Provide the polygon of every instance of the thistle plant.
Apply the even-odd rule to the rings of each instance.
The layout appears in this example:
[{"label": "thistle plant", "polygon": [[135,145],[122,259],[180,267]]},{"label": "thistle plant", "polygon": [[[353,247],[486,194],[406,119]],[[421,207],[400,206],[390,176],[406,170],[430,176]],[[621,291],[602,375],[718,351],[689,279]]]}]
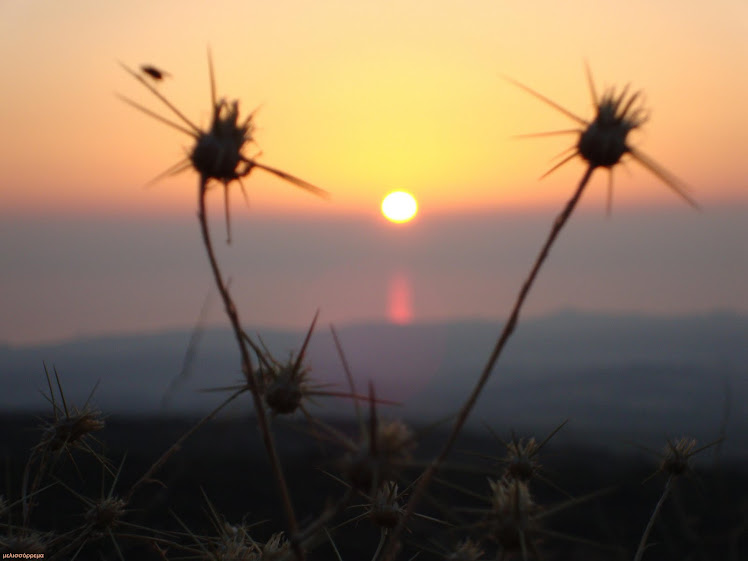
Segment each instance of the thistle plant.
[{"label": "thistle plant", "polygon": [[[127,98],[119,96],[128,104],[165,124],[188,135],[195,141],[189,156],[172,166],[156,178],[178,173],[191,167],[198,173],[198,216],[203,239],[212,273],[234,333],[241,357],[241,368],[252,396],[255,412],[265,448],[271,463],[288,522],[290,534],[295,534],[298,529],[297,520],[270,426],[260,385],[255,377],[250,352],[234,301],[216,259],[207,218],[206,205],[206,194],[211,184],[216,181],[224,186],[224,209],[227,231],[227,243],[231,241],[228,190],[230,184],[237,181],[246,197],[242,180],[256,167],[319,196],[328,197],[327,192],[299,178],[281,170],[261,164],[245,154],[244,148],[253,141],[253,112],[241,120],[239,114],[239,101],[217,98],[212,59],[209,52],[210,97],[212,112],[211,126],[206,130],[201,130],[138,73],[123,65],[124,69],[160,100],[181,122],[174,122]],[[300,560],[304,558],[303,553],[297,543],[295,551]]]}]

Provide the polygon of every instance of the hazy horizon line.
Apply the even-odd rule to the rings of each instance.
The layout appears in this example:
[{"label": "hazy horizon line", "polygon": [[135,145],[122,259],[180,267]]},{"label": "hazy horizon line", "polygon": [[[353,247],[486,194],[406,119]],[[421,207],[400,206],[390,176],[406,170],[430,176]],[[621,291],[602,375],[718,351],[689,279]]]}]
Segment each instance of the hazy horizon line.
[{"label": "hazy horizon line", "polygon": [[[621,320],[652,321],[681,321],[712,318],[748,319],[748,312],[717,307],[709,311],[677,312],[670,313],[616,310],[612,308],[608,310],[593,310],[562,306],[553,310],[525,314],[520,317],[519,325],[530,322],[539,322],[564,319]],[[43,347],[50,347],[101,341],[145,337],[157,337],[198,332],[231,332],[231,326],[227,323],[219,320],[205,323],[199,327],[197,323],[154,327],[143,329],[126,329],[85,333],[46,338],[30,342],[15,342],[7,340],[0,340],[0,347],[15,350],[27,350]],[[315,331],[326,330],[332,325],[338,330],[357,329],[375,327],[412,329],[464,324],[469,325],[485,325],[494,324],[498,331],[506,318],[496,318],[476,316],[462,316],[420,319],[405,323],[398,323],[385,318],[361,318],[340,322],[324,322],[323,310],[321,316],[322,322],[317,324]],[[253,332],[270,332],[286,334],[303,334],[309,329],[309,324],[272,323],[254,324],[250,323],[244,329]]]}]

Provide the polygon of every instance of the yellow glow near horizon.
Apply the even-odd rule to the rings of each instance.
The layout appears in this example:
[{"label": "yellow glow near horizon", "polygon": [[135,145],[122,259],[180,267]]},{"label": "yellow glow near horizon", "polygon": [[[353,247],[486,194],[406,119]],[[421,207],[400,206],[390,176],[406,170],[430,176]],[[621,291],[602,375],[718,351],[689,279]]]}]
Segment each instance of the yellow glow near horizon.
[{"label": "yellow glow near horizon", "polygon": [[[130,65],[152,64],[172,74],[157,89],[199,127],[207,127],[210,115],[206,45],[212,49],[218,95],[239,100],[243,116],[260,105],[255,141],[248,154],[332,192],[332,203],[322,202],[258,170],[245,181],[253,212],[369,213],[387,184],[411,190],[429,186],[418,198],[438,212],[557,204],[581,175],[583,163],[572,164],[537,183],[554,155],[573,143],[575,138],[515,139],[514,135],[568,128],[573,122],[500,78],[504,74],[523,82],[583,118],[593,117],[582,61],[589,60],[599,92],[612,85],[643,89],[651,117],[634,144],[694,187],[693,196],[701,203],[748,204],[744,148],[748,143],[748,114],[741,110],[748,95],[748,5],[739,0],[721,0],[683,10],[680,2],[633,0],[625,5],[544,0],[530,5],[502,5],[492,0],[469,0],[460,4],[436,0],[425,10],[420,2],[322,0],[312,4],[298,0],[256,5],[234,0],[220,1],[209,9],[199,2],[131,2],[108,6],[89,0],[70,6],[45,0],[31,3],[3,3],[0,7],[0,45],[6,86],[0,112],[4,139],[0,156],[2,209],[13,212],[68,212],[182,213],[194,208],[197,190],[195,173],[166,179],[157,188],[144,192],[141,186],[190,151],[192,139],[134,110],[111,95],[117,92],[176,122],[174,113],[119,68],[118,59]],[[616,172],[616,205],[680,204],[657,178],[632,163],[631,174]],[[595,177],[584,198],[605,199],[605,178]]]},{"label": "yellow glow near horizon", "polygon": [[408,222],[414,218],[417,212],[418,208],[417,202],[413,195],[404,191],[393,191],[386,195],[382,201],[381,206],[382,215],[390,221],[396,223],[403,223]]}]

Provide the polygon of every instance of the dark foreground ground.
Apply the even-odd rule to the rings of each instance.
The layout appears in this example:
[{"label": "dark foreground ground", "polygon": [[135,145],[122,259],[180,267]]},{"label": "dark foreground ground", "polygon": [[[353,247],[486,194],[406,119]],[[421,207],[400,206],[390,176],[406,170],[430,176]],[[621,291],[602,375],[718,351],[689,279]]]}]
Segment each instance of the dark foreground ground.
[{"label": "dark foreground ground", "polygon": [[[200,536],[215,536],[230,525],[257,524],[249,532],[261,543],[285,525],[276,487],[253,419],[214,420],[194,434],[157,474],[158,481],[140,487],[127,507],[126,523],[114,527],[112,534],[92,532],[76,559],[164,559],[143,536],[160,536],[169,559],[218,559],[199,547]],[[541,477],[531,483],[542,532],[537,551],[540,559],[631,560],[643,530],[662,492],[665,477],[657,473],[658,457],[624,445],[619,453],[551,442],[540,452]],[[711,449],[703,451],[691,474],[680,478],[657,519],[644,560],[748,560],[748,466],[726,463]],[[420,549],[419,559],[443,559],[446,552],[466,536],[479,537],[487,532],[479,527],[482,515],[474,510],[489,507],[488,477],[496,478],[501,466],[495,459],[506,455],[503,446],[488,431],[462,438],[419,511],[450,523],[451,527],[414,519],[401,559],[409,559]],[[109,495],[113,477],[83,453],[75,452],[72,459],[64,454],[37,495],[30,525],[41,532],[48,532],[46,558],[50,558],[83,531],[92,502]],[[296,510],[302,523],[313,519],[326,503],[342,496],[345,486],[324,472],[335,473],[342,448],[280,423],[276,423],[279,447]],[[123,465],[112,496],[124,495],[149,466],[195,422],[187,419],[109,417],[94,446],[111,460],[114,472]],[[25,465],[32,447],[39,442],[38,418],[30,416],[0,416],[1,489],[0,530],[3,552],[24,534],[19,499]],[[379,532],[366,517],[333,530],[335,526],[365,513],[365,508],[351,506],[327,526],[344,561],[370,560],[377,546]],[[413,467],[404,473],[404,487],[444,441],[443,431],[434,430],[420,437]],[[312,550],[309,559],[338,559],[328,539]],[[338,423],[336,428],[355,437],[360,427]],[[495,546],[486,542],[486,558],[495,558]],[[58,558],[71,559],[77,553],[70,550]],[[179,542],[192,550],[180,548],[168,542]]]}]

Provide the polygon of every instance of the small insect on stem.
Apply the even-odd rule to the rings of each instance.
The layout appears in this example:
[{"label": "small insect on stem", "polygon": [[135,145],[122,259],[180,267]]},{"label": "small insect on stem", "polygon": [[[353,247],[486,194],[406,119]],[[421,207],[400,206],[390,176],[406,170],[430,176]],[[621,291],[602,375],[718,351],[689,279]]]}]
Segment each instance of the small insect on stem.
[{"label": "small insect on stem", "polygon": [[166,72],[151,65],[141,65],[140,70],[145,74],[149,76],[156,81],[160,81],[167,77],[171,75]]}]

